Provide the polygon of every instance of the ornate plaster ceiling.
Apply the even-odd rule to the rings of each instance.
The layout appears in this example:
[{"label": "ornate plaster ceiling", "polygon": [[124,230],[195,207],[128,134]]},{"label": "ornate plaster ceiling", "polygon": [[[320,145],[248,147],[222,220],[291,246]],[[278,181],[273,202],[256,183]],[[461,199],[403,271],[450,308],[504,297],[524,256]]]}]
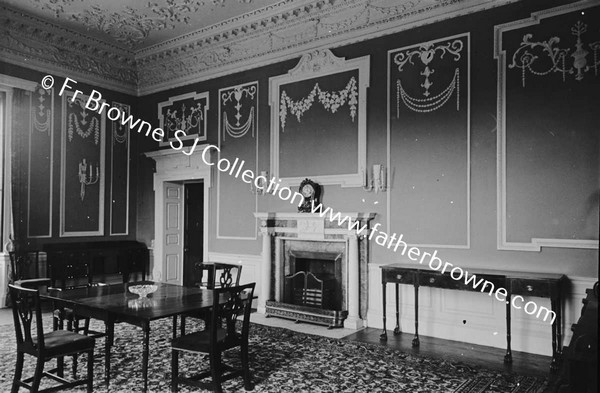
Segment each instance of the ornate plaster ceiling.
[{"label": "ornate plaster ceiling", "polygon": [[[69,29],[112,43],[125,49],[135,51],[231,19],[281,2],[281,0],[0,0],[0,4],[8,5],[15,9],[47,20]],[[295,4],[303,1],[294,1]]]},{"label": "ornate plaster ceiling", "polygon": [[131,94],[142,95],[249,69],[276,62],[299,57],[304,53],[315,49],[332,48],[503,5],[517,0],[0,0],[0,57],[4,61],[63,76],[67,76]]}]

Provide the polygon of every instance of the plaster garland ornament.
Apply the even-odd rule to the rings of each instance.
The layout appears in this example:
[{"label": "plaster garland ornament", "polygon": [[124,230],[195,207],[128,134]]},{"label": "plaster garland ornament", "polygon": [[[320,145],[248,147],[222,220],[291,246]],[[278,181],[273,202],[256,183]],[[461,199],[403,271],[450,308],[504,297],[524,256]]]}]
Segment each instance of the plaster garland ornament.
[{"label": "plaster garland ornament", "polygon": [[51,118],[51,107],[46,107],[44,103],[48,95],[52,100],[53,89],[48,91],[40,86],[36,90],[36,97],[40,104],[32,108],[33,125],[34,129],[42,133],[46,133],[50,136]]},{"label": "plaster garland ornament", "polygon": [[406,63],[414,64],[414,60],[415,56],[424,66],[424,70],[419,74],[425,77],[424,82],[420,85],[426,90],[422,93],[426,98],[431,94],[429,90],[434,83],[430,80],[430,76],[435,73],[435,69],[430,68],[430,63],[435,57],[437,52],[440,52],[440,60],[447,53],[454,56],[454,62],[459,61],[461,57],[461,52],[464,46],[462,41],[457,39],[452,42],[447,42],[444,44],[438,44],[434,46],[434,43],[430,42],[421,44],[418,49],[404,51],[399,53],[394,56],[394,62],[398,67],[398,71],[402,72]]},{"label": "plaster garland ornament", "polygon": [[[226,91],[221,94],[221,105],[224,106],[229,102],[237,101],[234,107],[236,111],[235,117],[236,121],[234,126],[228,120],[227,112],[223,111],[223,138],[225,139],[226,134],[234,138],[240,138],[246,135],[249,130],[252,129],[252,137],[254,137],[255,125],[255,110],[254,105],[257,92],[257,85],[253,84],[248,86],[236,86],[230,90]],[[245,96],[253,101],[251,106],[248,118],[243,124],[239,123],[242,116],[240,112],[242,108],[241,100]]]},{"label": "plaster garland ornament", "polygon": [[437,71],[431,66],[431,62],[436,58],[437,52],[441,60],[446,54],[451,55],[454,62],[458,62],[461,58],[461,53],[464,47],[463,41],[458,39],[436,44],[433,42],[422,43],[417,49],[410,49],[396,54],[393,58],[394,63],[396,64],[399,72],[404,72],[404,66],[408,63],[414,66],[416,58],[424,67],[420,74],[424,77],[424,81],[419,85],[424,88],[423,94],[424,98],[411,97],[403,87],[400,77],[396,82],[396,101],[397,117],[400,117],[399,110],[400,102],[404,103],[407,108],[415,112],[423,113],[432,112],[442,107],[456,91],[456,110],[460,111],[460,69],[456,67],[452,79],[448,85],[439,93],[431,97],[431,93],[430,88],[435,84],[432,80],[432,75]]},{"label": "plaster garland ornament", "polygon": [[400,118],[400,104],[401,100],[411,111],[422,113],[432,112],[443,106],[450,98],[456,89],[456,110],[459,111],[460,95],[460,78],[459,80],[460,71],[456,67],[453,79],[447,87],[440,93],[433,97],[422,98],[422,99],[412,97],[406,92],[402,86],[400,79],[397,80],[397,94],[396,99],[397,103],[396,107],[397,111],[397,118]]},{"label": "plaster garland ornament", "polygon": [[[575,79],[579,81],[583,80],[584,74],[593,68],[595,76],[598,76],[598,72],[600,68],[600,41],[591,42],[586,46],[593,52],[593,60],[590,65],[587,58],[590,53],[580,37],[587,32],[587,25],[581,21],[577,21],[571,28],[571,34],[578,37],[574,48],[560,48],[558,45],[560,41],[559,37],[555,36],[546,41],[532,41],[533,34],[529,33],[524,35],[520,46],[515,52],[512,57],[512,63],[507,67],[512,68],[521,68],[522,77],[522,86],[525,87],[527,71],[536,76],[544,76],[554,72],[558,72],[562,74],[562,79],[565,83],[567,74],[571,75],[575,74]],[[543,61],[537,61],[541,58],[543,60],[550,60],[550,66],[546,69],[534,69],[534,64],[538,64]],[[571,66],[567,68],[567,59],[571,50],[574,50],[569,56],[573,58]]]},{"label": "plaster garland ornament", "polygon": [[[87,120],[88,113],[84,106],[83,101],[76,99],[77,103],[82,109],[80,113],[82,118],[80,122],[76,113],[74,112],[69,113],[68,118],[68,130],[67,128],[69,142],[72,142],[74,135],[74,130],[83,140],[94,134],[94,143],[98,145],[100,138],[100,120],[96,117],[92,117],[90,121]],[[69,99],[69,107],[73,108],[73,102]]]},{"label": "plaster garland ornament", "polygon": [[[113,145],[116,143],[122,144],[127,142],[128,138],[128,126],[125,125],[118,121],[112,121],[113,141]],[[119,109],[123,113],[130,116],[130,106],[128,105],[116,102],[113,102],[113,106]]]},{"label": "plaster garland ornament", "polygon": [[281,123],[281,129],[283,133],[288,112],[296,117],[299,123],[304,113],[310,109],[316,97],[326,110],[332,113],[336,113],[339,108],[347,103],[349,108],[352,121],[356,118],[358,99],[357,83],[355,77],[351,77],[345,88],[336,92],[322,91],[317,82],[308,96],[297,101],[291,99],[284,90],[281,93],[279,114]]}]

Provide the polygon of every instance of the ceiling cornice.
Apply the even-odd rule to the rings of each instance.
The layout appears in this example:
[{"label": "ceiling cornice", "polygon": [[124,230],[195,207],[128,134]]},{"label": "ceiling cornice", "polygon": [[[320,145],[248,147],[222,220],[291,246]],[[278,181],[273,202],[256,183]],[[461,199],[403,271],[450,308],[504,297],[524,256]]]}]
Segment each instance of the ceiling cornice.
[{"label": "ceiling cornice", "polygon": [[313,0],[302,5],[283,9],[273,7],[277,12],[273,14],[257,14],[252,18],[232,19],[221,24],[219,32],[211,31],[179,37],[170,41],[168,47],[158,48],[152,47],[136,55],[139,75],[139,93],[143,95],[269,64],[298,57],[304,52],[321,48],[333,48],[401,31],[442,20],[507,4],[519,0],[402,0],[386,6],[379,1],[367,0]]},{"label": "ceiling cornice", "polygon": [[5,6],[0,6],[0,53],[3,61],[59,76],[72,78],[78,81],[94,84],[117,91],[136,95],[138,90],[136,63],[133,53],[101,40],[90,37],[39,18],[24,13]]},{"label": "ceiling cornice", "polygon": [[499,6],[520,0],[404,0],[395,2],[371,0],[306,0],[300,1],[284,0],[278,3],[132,53],[110,44],[57,26],[49,22],[7,8],[2,20],[2,37],[0,41],[0,51],[8,61],[36,69],[92,83],[97,83],[104,87],[136,95],[144,95],[301,56],[305,52],[320,48],[332,48],[397,32],[474,12]]}]

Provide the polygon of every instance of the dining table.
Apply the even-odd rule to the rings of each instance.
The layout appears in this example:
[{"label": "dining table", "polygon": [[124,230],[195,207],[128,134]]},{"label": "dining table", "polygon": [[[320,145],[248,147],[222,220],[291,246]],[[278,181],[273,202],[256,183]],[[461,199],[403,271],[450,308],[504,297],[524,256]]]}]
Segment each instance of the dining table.
[{"label": "dining table", "polygon": [[[40,295],[52,301],[56,308],[71,308],[76,316],[93,318],[103,321],[106,329],[105,350],[105,382],[108,392],[110,383],[110,366],[111,348],[114,342],[114,327],[116,323],[128,323],[142,328],[143,334],[142,374],[143,378],[143,392],[148,392],[148,374],[150,331],[151,321],[169,317],[173,317],[173,339],[177,331],[177,316],[197,310],[208,309],[213,306],[213,291],[208,289],[193,287],[185,287],[178,285],[159,282],[145,281],[141,283],[125,283],[87,287],[65,290],[51,289]],[[150,285],[155,291],[144,297],[131,292],[130,288],[136,285]]]}]

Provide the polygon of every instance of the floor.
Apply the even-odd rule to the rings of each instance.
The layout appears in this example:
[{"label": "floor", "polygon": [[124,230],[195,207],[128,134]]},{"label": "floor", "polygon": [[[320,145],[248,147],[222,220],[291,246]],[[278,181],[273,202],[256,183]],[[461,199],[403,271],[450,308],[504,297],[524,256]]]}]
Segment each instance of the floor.
[{"label": "floor", "polygon": [[494,370],[510,372],[541,377],[549,376],[549,369],[552,357],[518,352],[513,352],[513,364],[504,364],[505,349],[485,346],[424,336],[420,336],[420,345],[417,349],[412,347],[413,334],[406,333],[395,336],[392,331],[388,331],[388,342],[380,342],[381,329],[367,328],[358,331],[350,329],[328,329],[323,326],[305,323],[299,323],[279,318],[267,318],[263,315],[254,313],[250,321],[260,324],[285,328],[304,333],[318,335],[346,340],[350,340],[388,346],[412,354],[430,357],[439,357],[449,360],[458,361]]},{"label": "floor", "polygon": [[[406,333],[395,336],[388,330],[388,342],[382,342],[378,339],[381,333],[381,329],[368,328],[357,331],[349,329],[328,329],[323,326],[305,323],[301,323],[273,317],[267,319],[264,315],[253,313],[251,318],[252,322],[270,326],[280,327],[308,334],[314,334],[339,339],[356,341],[388,346],[399,350],[417,355],[442,358],[500,371],[510,371],[521,374],[542,377],[548,377],[551,357],[518,352],[513,352],[513,364],[505,365],[503,361],[504,353],[503,349],[453,341],[424,336],[420,336],[420,348],[412,348],[412,335]],[[3,308],[0,311],[0,325],[13,324],[11,309]]]}]

